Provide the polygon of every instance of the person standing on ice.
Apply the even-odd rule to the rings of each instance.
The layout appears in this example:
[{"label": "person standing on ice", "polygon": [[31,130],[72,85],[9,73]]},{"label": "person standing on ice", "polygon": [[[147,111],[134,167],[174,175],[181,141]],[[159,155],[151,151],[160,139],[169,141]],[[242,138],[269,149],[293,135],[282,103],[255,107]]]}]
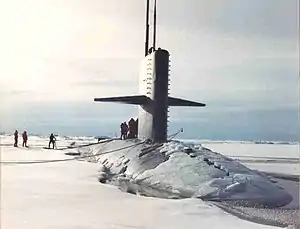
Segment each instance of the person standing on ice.
[{"label": "person standing on ice", "polygon": [[54,149],[56,139],[54,135],[53,134],[52,132],[49,138],[50,138],[48,149],[49,147],[50,149],[50,145],[52,142],[53,147],[52,148]]},{"label": "person standing on ice", "polygon": [[28,138],[27,133],[25,130],[22,135],[23,139],[22,147],[23,145],[23,147],[27,147],[27,142]]},{"label": "person standing on ice", "polygon": [[14,137],[14,147],[18,147],[18,132],[19,131],[15,130]]}]

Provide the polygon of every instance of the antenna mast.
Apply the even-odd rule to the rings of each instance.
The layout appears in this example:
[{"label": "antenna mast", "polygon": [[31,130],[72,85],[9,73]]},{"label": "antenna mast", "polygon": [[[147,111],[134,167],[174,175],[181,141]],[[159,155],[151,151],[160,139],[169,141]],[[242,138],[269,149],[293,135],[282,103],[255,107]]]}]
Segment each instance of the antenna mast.
[{"label": "antenna mast", "polygon": [[154,0],[154,9],[153,24],[153,50],[156,50],[156,0]]},{"label": "antenna mast", "polygon": [[145,44],[145,55],[146,57],[148,53],[149,39],[149,1],[151,0],[147,0],[146,7],[146,29]]}]

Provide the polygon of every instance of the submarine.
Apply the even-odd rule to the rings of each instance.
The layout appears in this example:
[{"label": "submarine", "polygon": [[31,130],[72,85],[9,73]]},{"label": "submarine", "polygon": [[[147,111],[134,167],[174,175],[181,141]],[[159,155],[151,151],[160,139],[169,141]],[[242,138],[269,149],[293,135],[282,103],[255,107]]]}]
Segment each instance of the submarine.
[{"label": "submarine", "polygon": [[149,0],[147,1],[146,20],[146,25],[145,56],[141,63],[139,81],[139,95],[102,98],[95,98],[94,102],[117,102],[126,104],[139,105],[138,124],[138,139],[147,139],[156,142],[165,142],[167,139],[168,115],[168,108],[171,106],[204,107],[204,103],[195,102],[179,98],[169,97],[169,88],[170,82],[169,77],[170,73],[169,62],[170,64],[169,58],[170,54],[167,50],[159,48],[156,51],[156,0],[154,1],[153,38],[153,46],[148,50],[149,38]]},{"label": "submarine", "polygon": [[207,107],[204,103],[169,96],[170,77],[170,55],[168,50],[160,48],[156,49],[156,0],[154,0],[153,21],[153,45],[149,50],[149,16],[150,0],[146,1],[146,16],[145,53],[140,65],[139,86],[139,94],[129,96],[94,98],[94,102],[106,102],[120,103],[138,106],[138,137],[134,139],[113,139],[102,144],[92,146],[81,154],[90,156],[89,160],[101,164],[99,179],[101,183],[111,182],[125,192],[147,196],[176,199],[185,198],[198,198],[204,201],[211,201],[215,203],[224,203],[241,207],[253,208],[258,206],[271,209],[278,208],[286,205],[292,201],[292,196],[281,187],[264,174],[248,168],[237,161],[197,144],[189,144],[168,138],[168,108],[172,106],[195,107]]}]

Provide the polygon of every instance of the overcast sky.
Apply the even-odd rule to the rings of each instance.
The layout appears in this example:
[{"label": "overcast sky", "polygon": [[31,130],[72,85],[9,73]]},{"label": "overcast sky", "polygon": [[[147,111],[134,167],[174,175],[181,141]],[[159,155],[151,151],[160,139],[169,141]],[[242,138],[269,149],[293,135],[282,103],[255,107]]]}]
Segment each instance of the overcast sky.
[{"label": "overcast sky", "polygon": [[[0,26],[1,30],[0,43],[0,92],[2,121],[21,105],[32,103],[39,104],[70,102],[81,103],[93,103],[93,97],[136,94],[138,89],[139,64],[144,52],[144,25],[145,1],[139,0],[3,0],[0,4]],[[171,83],[171,94],[207,103],[207,107],[217,107],[229,109],[298,109],[299,75],[299,47],[298,34],[299,0],[158,0],[157,31],[158,29],[157,45],[170,51],[172,64]]]}]

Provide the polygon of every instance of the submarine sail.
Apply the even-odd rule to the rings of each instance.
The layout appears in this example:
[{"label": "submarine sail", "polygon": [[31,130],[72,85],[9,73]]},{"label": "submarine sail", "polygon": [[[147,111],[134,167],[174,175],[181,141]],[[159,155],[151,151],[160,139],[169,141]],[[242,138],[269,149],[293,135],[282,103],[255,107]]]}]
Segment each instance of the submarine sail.
[{"label": "submarine sail", "polygon": [[162,142],[166,141],[167,137],[168,111],[168,106],[178,106],[201,107],[207,106],[203,103],[197,102],[169,96],[169,51],[159,48],[155,51],[156,35],[156,0],[154,4],[154,18],[153,45],[151,54],[147,51],[149,42],[149,0],[147,0],[146,13],[146,29],[145,56],[141,64],[139,80],[139,94],[137,95],[116,97],[94,98],[94,102],[113,102],[137,105],[139,105],[138,124],[138,138],[143,139],[150,139],[156,142]]}]

